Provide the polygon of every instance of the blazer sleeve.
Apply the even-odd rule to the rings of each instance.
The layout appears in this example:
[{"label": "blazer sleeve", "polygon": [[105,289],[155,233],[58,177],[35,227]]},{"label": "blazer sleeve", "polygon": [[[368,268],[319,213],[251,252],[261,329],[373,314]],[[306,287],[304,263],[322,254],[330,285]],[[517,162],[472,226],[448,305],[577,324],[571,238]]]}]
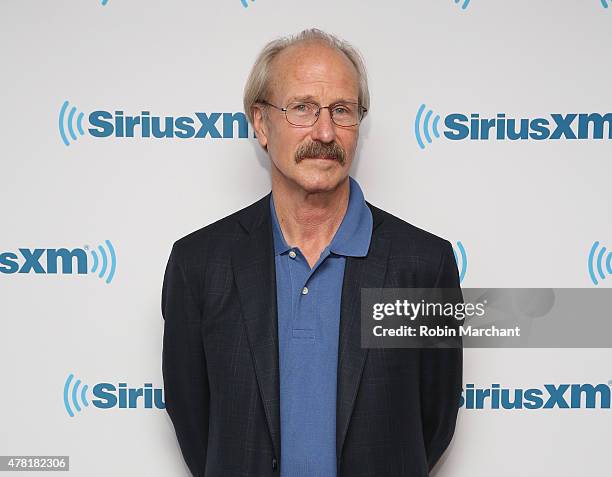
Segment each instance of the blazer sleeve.
[{"label": "blazer sleeve", "polygon": [[205,356],[200,329],[201,315],[197,299],[188,281],[175,244],[170,255],[165,272],[162,291],[162,313],[164,320],[162,367],[166,409],[174,426],[178,442],[184,459],[194,477],[204,477],[207,452],[209,412],[209,388]]},{"label": "blazer sleeve", "polygon": [[[460,337],[458,337],[459,347],[449,348],[427,348],[421,349],[420,371],[421,375],[421,408],[424,438],[429,470],[433,468],[450,443],[454,432],[462,388],[462,378],[463,356]],[[434,288],[460,288],[457,267],[451,245],[446,242]],[[456,297],[456,293],[451,294]]]}]

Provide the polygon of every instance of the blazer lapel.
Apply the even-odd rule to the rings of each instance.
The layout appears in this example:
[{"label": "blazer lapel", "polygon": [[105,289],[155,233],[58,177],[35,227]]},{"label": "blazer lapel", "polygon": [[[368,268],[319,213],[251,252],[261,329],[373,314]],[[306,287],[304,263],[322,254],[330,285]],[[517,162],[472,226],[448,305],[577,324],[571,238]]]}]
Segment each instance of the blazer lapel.
[{"label": "blazer lapel", "polygon": [[361,288],[379,288],[383,287],[390,245],[390,240],[383,238],[378,238],[375,232],[378,218],[375,213],[372,239],[369,252],[366,257],[347,257],[344,276],[341,304],[338,361],[338,376],[336,430],[337,457],[340,462],[341,455],[356,397],[368,350],[361,347]]},{"label": "blazer lapel", "polygon": [[249,234],[234,243],[232,250],[232,265],[242,310],[242,315],[250,348],[252,353],[256,375],[270,433],[277,458],[280,458],[280,412],[277,313],[275,271],[271,222],[268,194],[238,218]]}]

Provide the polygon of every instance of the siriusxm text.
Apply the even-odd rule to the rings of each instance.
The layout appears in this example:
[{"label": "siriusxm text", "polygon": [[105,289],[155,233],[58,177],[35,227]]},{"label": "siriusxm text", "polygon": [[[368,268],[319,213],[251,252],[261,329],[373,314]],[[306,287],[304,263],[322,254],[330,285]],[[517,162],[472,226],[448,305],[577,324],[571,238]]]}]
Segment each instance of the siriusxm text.
[{"label": "siriusxm text", "polygon": [[111,383],[98,383],[93,388],[92,392],[95,398],[91,402],[96,408],[107,409],[115,407],[124,408],[139,408],[137,407],[165,409],[165,404],[163,398],[163,390],[159,388],[153,388],[152,383],[145,383],[143,388],[129,388],[126,383],[119,383],[117,387]]},{"label": "siriusxm text", "polygon": [[542,388],[502,388],[500,384],[492,384],[490,388],[477,388],[472,384],[466,384],[459,404],[467,409],[574,409],[583,408],[592,409],[596,408],[605,409],[610,409],[611,403],[611,393],[610,386],[606,384],[544,384]]},{"label": "siriusxm text", "polygon": [[451,140],[461,140],[465,139],[480,140],[518,140],[599,139],[612,139],[612,113],[601,114],[597,113],[584,113],[552,114],[548,117],[528,118],[507,118],[505,113],[499,113],[493,118],[482,118],[477,112],[468,116],[461,113],[453,113],[445,116],[444,123],[447,129],[444,133],[445,137]]},{"label": "siriusxm text", "polygon": [[37,249],[19,248],[17,252],[6,252],[0,253],[0,273],[8,274],[17,273],[58,274],[56,273],[70,274],[75,273],[82,274],[86,274],[88,269],[86,251],[80,248],[69,250],[65,248],[53,249],[35,248]]},{"label": "siriusxm text", "polygon": [[92,136],[102,138],[107,137],[178,138],[234,138],[236,133],[238,138],[248,138],[248,121],[245,114],[241,112],[228,113],[212,112],[214,113],[195,112],[193,116],[152,116],[149,111],[141,111],[140,115],[133,116],[125,115],[123,111],[112,112],[99,110],[90,113],[89,122],[91,126],[88,130]]}]

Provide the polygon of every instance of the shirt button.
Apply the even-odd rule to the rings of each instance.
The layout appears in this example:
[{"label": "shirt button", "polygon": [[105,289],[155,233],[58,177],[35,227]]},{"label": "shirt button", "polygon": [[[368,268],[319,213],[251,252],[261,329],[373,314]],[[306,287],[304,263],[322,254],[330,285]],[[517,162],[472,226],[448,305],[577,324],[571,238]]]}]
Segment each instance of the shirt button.
[{"label": "shirt button", "polygon": [[304,295],[308,294],[308,290],[309,291],[307,287],[304,287],[302,291],[303,296]]},{"label": "shirt button", "polygon": [[276,471],[278,467],[278,463],[276,458],[273,458],[272,461],[272,470],[275,471]]},{"label": "shirt button", "polygon": [[289,253],[289,257],[293,259],[297,258],[296,257],[296,254],[294,250],[291,250]]}]

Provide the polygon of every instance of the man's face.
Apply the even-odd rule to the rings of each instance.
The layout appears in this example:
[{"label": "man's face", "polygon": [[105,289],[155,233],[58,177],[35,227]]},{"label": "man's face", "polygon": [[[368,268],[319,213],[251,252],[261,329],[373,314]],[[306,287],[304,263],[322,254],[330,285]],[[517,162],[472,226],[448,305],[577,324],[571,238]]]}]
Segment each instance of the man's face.
[{"label": "man's face", "polygon": [[[346,127],[337,126],[332,122],[329,109],[321,109],[316,124],[306,127],[294,126],[286,120],[285,113],[269,106],[256,105],[254,113],[254,123],[258,140],[268,151],[272,163],[273,179],[288,181],[290,187],[296,186],[309,193],[313,193],[333,190],[347,178],[354,156],[358,139],[358,126]],[[283,108],[293,101],[308,101],[324,107],[342,100],[358,103],[358,73],[346,55],[319,42],[306,42],[286,48],[276,57],[271,66],[271,95],[264,100]]]}]

